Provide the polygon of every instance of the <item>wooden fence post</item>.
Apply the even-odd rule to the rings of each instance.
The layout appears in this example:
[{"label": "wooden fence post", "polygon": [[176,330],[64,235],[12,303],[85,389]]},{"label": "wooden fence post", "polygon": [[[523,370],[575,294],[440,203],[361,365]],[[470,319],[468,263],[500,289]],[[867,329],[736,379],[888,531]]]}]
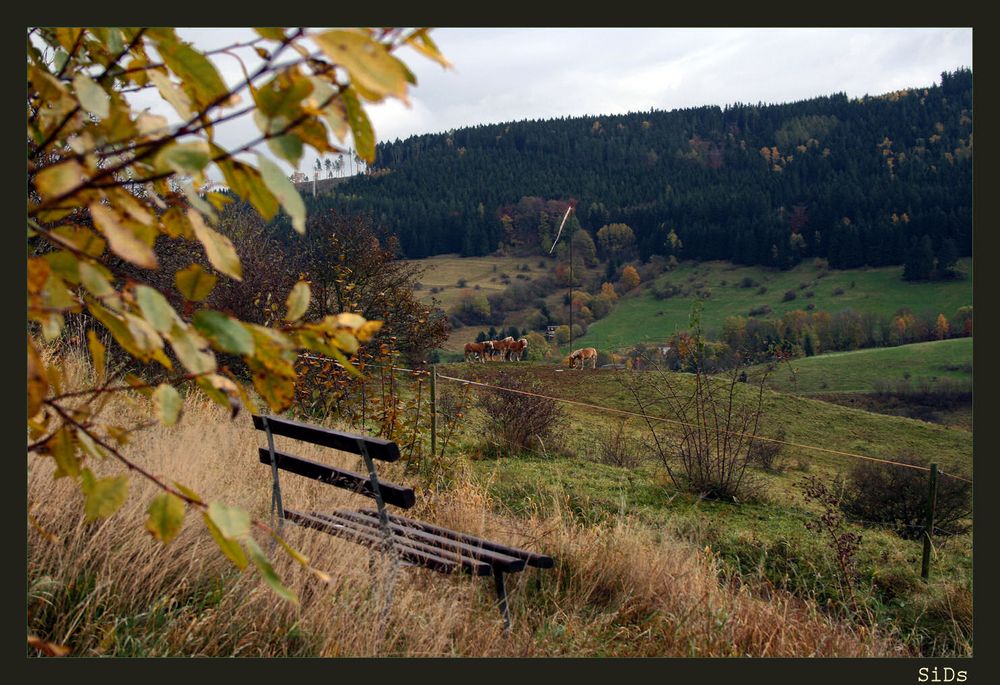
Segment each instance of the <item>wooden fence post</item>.
[{"label": "wooden fence post", "polygon": [[938,464],[932,463],[930,467],[929,478],[929,488],[927,504],[927,516],[926,525],[924,533],[921,576],[924,581],[929,580],[929,575],[931,548],[931,537],[933,533],[936,501],[936,495],[938,471]]},{"label": "wooden fence post", "polygon": [[430,429],[431,433],[431,448],[430,453],[433,460],[436,453],[437,431],[437,413],[436,409],[437,405],[436,380],[437,374],[436,369],[436,365],[432,364],[430,378],[430,409],[431,425]]}]

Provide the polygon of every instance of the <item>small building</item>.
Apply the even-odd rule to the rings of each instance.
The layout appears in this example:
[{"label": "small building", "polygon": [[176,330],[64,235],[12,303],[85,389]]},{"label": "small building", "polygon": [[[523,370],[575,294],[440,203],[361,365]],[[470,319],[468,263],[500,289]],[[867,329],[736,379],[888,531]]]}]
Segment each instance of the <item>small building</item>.
[{"label": "small building", "polygon": [[551,341],[555,338],[557,326],[549,325],[546,330],[546,336],[547,340]]}]

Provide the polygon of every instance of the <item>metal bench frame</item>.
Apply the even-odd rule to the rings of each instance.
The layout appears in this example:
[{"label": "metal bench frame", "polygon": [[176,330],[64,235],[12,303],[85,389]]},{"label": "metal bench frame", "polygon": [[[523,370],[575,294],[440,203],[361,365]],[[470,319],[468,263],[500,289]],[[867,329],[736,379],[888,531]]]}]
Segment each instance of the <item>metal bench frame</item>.
[{"label": "metal bench frame", "polygon": [[[492,575],[505,629],[509,633],[511,624],[504,574],[523,571],[527,566],[550,568],[554,566],[553,558],[406,517],[391,515],[386,510],[387,503],[406,509],[415,505],[415,496],[411,488],[380,480],[373,460],[396,461],[401,456],[397,445],[391,441],[329,429],[273,416],[253,415],[254,427],[266,433],[268,447],[259,449],[260,462],[271,465],[272,484],[271,523],[282,529],[285,521],[324,532],[374,549],[378,548],[392,557],[393,569],[398,564],[425,567],[443,573],[463,572],[479,576]],[[329,513],[297,511],[283,507],[279,470],[285,470],[374,499],[377,508],[354,511],[343,509]],[[360,455],[368,472],[367,476],[298,457],[274,448],[274,434],[305,442]]]}]

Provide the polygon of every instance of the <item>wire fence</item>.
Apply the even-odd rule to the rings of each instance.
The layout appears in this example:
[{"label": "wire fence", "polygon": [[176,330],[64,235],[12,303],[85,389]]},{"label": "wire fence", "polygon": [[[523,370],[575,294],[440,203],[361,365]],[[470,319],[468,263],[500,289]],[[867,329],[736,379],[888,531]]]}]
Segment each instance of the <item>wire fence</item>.
[{"label": "wire fence", "polygon": [[[684,427],[701,429],[731,436],[745,438],[758,442],[762,442],[854,459],[885,464],[927,472],[932,469],[928,466],[906,463],[891,459],[869,456],[832,448],[795,442],[754,434],[717,428],[712,426],[638,412],[520,389],[512,388],[470,379],[437,373],[436,378],[444,381],[486,389],[492,392],[499,392],[543,399],[613,415],[637,418],[647,421],[670,424]],[[412,375],[429,377],[433,369],[414,369],[396,366],[368,364],[369,367],[386,369],[393,373],[407,373]],[[938,474],[972,484],[972,480],[956,474],[939,470]],[[300,355],[306,358],[310,358],[342,365],[334,360],[310,355]]]},{"label": "wire fence", "polygon": [[[928,578],[933,536],[952,533],[936,523],[935,514],[939,475],[972,485],[973,480],[957,474],[940,471],[934,462],[929,466],[762,435],[755,432],[737,431],[697,422],[593,403],[545,392],[530,384],[519,387],[505,379],[505,385],[438,372],[437,367],[411,368],[395,364],[392,354],[378,361],[351,362],[357,368],[348,371],[344,365],[326,357],[304,354],[299,357],[344,375],[338,392],[339,416],[354,428],[397,442],[402,450],[404,470],[429,475],[448,474],[457,462],[459,452],[510,454],[534,453],[549,456],[553,453],[624,465],[609,457],[612,425],[594,419],[594,414],[622,419],[619,430],[624,431],[626,419],[641,419],[657,441],[653,423],[678,426],[682,435],[700,431],[740,438],[744,445],[758,446],[762,443],[927,473],[926,520],[914,524],[914,517],[880,521],[857,518],[844,511],[844,521],[907,533],[904,537],[923,540],[924,548],[921,575]],[[591,413],[582,425],[577,421],[573,430],[542,438],[543,430],[532,434],[531,420],[548,411],[547,404],[576,407]],[[498,396],[523,398],[524,402],[496,402]],[[508,429],[523,422],[529,425],[528,432]],[[660,459],[666,458],[656,443]],[[552,437],[555,444],[545,442]]]}]

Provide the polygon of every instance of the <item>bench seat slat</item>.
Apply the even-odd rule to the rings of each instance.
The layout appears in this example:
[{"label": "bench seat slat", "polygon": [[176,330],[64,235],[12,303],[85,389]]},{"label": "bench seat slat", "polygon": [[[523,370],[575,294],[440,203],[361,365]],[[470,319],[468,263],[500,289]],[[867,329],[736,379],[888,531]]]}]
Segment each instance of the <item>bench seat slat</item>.
[{"label": "bench seat slat", "polygon": [[[496,563],[502,570],[514,572],[523,570],[525,561],[489,552],[482,554],[483,550],[470,547],[467,551],[457,546],[455,542],[442,538],[434,539],[435,535],[422,538],[408,535],[411,531],[397,524],[389,523],[394,543],[398,546],[409,547],[461,563],[470,562],[486,562],[492,567]],[[380,522],[348,510],[339,510],[332,513],[310,512],[310,516],[338,525],[359,526],[362,531],[382,539],[382,531]]]},{"label": "bench seat slat", "polygon": [[[525,550],[493,542],[468,534],[462,533],[424,522],[396,515],[387,516],[391,522],[410,528],[414,528],[443,537],[502,554],[522,559],[530,566],[541,568],[551,568],[555,565],[552,557],[538,554]],[[358,513],[377,520],[378,514],[375,510],[363,509]]]},{"label": "bench seat slat", "polygon": [[254,414],[252,417],[255,428],[259,430],[265,430],[263,420],[266,418],[272,434],[283,436],[355,454],[361,454],[357,441],[361,440],[365,443],[369,454],[372,458],[390,462],[399,460],[401,455],[398,446],[392,441],[339,431],[269,415],[263,416]]},{"label": "bench seat slat", "polygon": [[[375,495],[369,477],[346,469],[341,469],[290,454],[279,450],[275,450],[276,467],[290,472],[339,487],[373,499]],[[380,491],[385,502],[406,509],[413,507],[415,503],[414,489],[379,479]],[[260,463],[270,464],[270,451],[265,448],[259,448]]]},{"label": "bench seat slat", "polygon": [[[526,563],[524,559],[508,555],[453,539],[440,536],[415,528],[390,521],[390,527],[396,539],[403,538],[424,544],[433,549],[442,550],[468,558],[484,561],[506,572],[518,572],[524,569]],[[338,518],[351,520],[380,530],[380,522],[359,512],[344,510],[338,510],[332,515]],[[313,515],[322,518],[329,515],[314,512]]]},{"label": "bench seat slat", "polygon": [[[286,519],[303,526],[314,529],[361,544],[372,547],[380,546],[384,541],[379,531],[347,520],[337,521],[318,517],[286,508]],[[452,573],[459,570],[479,576],[489,575],[492,569],[488,564],[471,559],[448,558],[416,547],[394,536],[394,544],[397,552],[403,560],[423,566],[439,572]]]}]

